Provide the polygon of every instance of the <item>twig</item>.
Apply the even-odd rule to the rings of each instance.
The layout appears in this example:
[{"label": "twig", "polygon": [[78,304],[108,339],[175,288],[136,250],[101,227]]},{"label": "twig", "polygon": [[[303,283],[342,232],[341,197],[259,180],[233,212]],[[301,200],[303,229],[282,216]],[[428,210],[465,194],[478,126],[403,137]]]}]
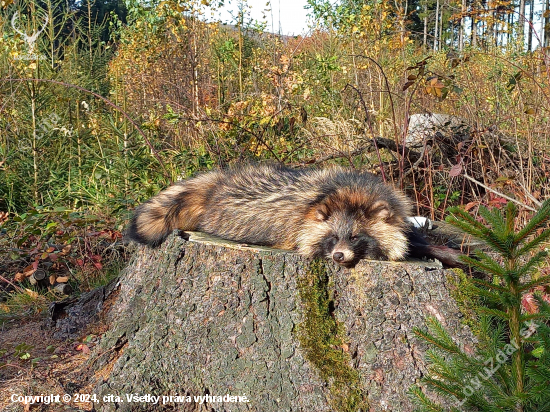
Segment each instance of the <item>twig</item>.
[{"label": "twig", "polygon": [[0,280],[1,280],[11,285],[17,290],[20,292],[23,290],[22,288],[16,285],[9,280],[0,275]]},{"label": "twig", "polygon": [[474,183],[495,194],[501,196],[506,199],[523,207],[529,210],[536,212],[538,210],[525,204],[521,202],[495,190],[487,186],[482,183],[471,177],[466,173],[462,175],[467,179]]}]

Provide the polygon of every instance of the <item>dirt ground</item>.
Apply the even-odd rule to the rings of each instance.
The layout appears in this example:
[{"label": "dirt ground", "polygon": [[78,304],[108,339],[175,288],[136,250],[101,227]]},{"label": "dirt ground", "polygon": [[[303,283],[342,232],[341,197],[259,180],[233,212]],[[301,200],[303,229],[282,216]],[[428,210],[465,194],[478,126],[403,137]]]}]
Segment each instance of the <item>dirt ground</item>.
[{"label": "dirt ground", "polygon": [[[77,398],[74,394],[89,394],[93,390],[88,385],[86,362],[97,338],[88,331],[83,334],[83,339],[71,342],[67,341],[61,342],[53,339],[50,331],[42,321],[18,321],[5,324],[0,330],[0,350],[6,350],[5,354],[0,357],[0,410],[7,412],[32,411],[91,411],[94,405],[90,402],[82,402],[82,397]],[[48,402],[48,398],[33,404],[25,404],[21,402],[11,400],[24,396],[40,396],[59,395],[59,401]],[[33,347],[24,351],[30,355],[29,359],[21,360],[16,355],[16,347],[22,343]],[[71,401],[63,402],[62,395],[70,395]],[[33,364],[30,360],[40,358]]]}]

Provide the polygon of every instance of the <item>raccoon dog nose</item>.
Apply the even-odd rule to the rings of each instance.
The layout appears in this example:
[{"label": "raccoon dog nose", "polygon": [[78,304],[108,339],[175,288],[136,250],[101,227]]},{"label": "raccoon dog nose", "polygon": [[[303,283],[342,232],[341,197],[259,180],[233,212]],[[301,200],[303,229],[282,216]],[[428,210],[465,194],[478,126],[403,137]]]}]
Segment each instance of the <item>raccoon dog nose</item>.
[{"label": "raccoon dog nose", "polygon": [[340,252],[335,252],[332,256],[333,260],[337,262],[342,262],[344,259],[344,253]]}]

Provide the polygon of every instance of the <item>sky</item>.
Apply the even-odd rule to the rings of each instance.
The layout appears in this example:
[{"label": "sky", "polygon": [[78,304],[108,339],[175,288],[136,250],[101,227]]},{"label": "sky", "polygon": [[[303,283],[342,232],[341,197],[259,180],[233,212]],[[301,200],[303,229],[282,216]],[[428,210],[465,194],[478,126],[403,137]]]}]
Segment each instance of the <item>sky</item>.
[{"label": "sky", "polygon": [[[266,31],[278,33],[285,35],[296,35],[308,33],[308,19],[307,15],[309,11],[303,8],[307,4],[305,0],[271,0],[268,6],[265,4],[270,0],[245,0],[249,8],[251,18],[255,20],[267,22]],[[217,15],[222,22],[232,23],[234,20],[231,16],[231,12],[236,16],[238,9],[238,4],[243,0],[231,0],[231,2],[226,0],[225,5]],[[271,9],[271,11],[263,11],[267,9]],[[264,14],[266,18],[263,18]]]}]

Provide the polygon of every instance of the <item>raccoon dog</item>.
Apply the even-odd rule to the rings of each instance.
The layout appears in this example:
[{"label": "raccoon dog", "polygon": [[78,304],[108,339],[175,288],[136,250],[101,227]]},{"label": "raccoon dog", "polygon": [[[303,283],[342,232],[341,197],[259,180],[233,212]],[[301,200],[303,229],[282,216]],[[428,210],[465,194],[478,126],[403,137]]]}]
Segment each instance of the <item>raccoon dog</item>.
[{"label": "raccoon dog", "polygon": [[134,241],[156,247],[175,229],[199,231],[241,243],[269,246],[282,249],[295,250],[308,257],[328,257],[344,267],[353,267],[363,257],[384,258],[399,260],[407,255],[409,224],[406,220],[412,207],[404,195],[383,183],[374,175],[341,168],[296,170],[276,165],[249,165],[238,168],[213,171],[176,183],[137,208],[129,226],[128,234]]}]

